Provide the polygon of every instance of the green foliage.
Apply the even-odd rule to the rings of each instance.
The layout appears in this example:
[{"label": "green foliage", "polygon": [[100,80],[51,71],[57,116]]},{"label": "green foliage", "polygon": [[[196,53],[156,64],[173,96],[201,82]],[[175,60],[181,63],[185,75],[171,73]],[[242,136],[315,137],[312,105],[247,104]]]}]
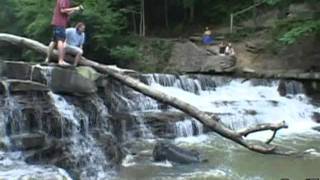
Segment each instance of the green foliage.
[{"label": "green foliage", "polygon": [[238,42],[248,37],[254,33],[255,33],[255,30],[253,28],[249,27],[245,28],[238,29],[236,33],[232,33],[226,34],[226,39],[227,39],[233,42]]},{"label": "green foliage", "polygon": [[308,20],[310,21],[306,21],[300,22],[298,23],[287,32],[282,35],[283,36],[279,38],[280,41],[286,44],[291,44],[293,43],[299,38],[310,33],[315,32],[320,30],[320,20]]},{"label": "green foliage", "polygon": [[183,7],[185,8],[189,8],[193,6],[194,6],[194,5],[196,1],[194,0],[182,0]]},{"label": "green foliage", "polygon": [[121,46],[118,46],[112,49],[111,50],[111,57],[115,58],[116,59],[128,61],[133,61],[140,60],[142,57],[142,55],[136,47],[129,46],[125,45]]},{"label": "green foliage", "polygon": [[21,29],[23,34],[29,36],[27,37],[33,38],[37,40],[44,41],[48,42],[50,40],[46,40],[51,34],[51,19],[54,5],[55,1],[44,0],[40,1],[34,0],[13,0],[14,5],[14,9],[18,20],[17,23],[17,28]]},{"label": "green foliage", "polygon": [[[311,33],[315,33],[320,32],[320,22],[319,18],[315,14],[313,17],[309,18],[298,17],[281,20],[276,24],[273,33],[277,40],[286,45],[292,44],[301,37],[302,37]],[[285,9],[289,7],[291,3],[301,3],[301,1],[295,0],[266,0],[266,2],[277,7],[279,8],[277,9]],[[307,0],[303,2],[310,5],[316,7],[320,5],[318,0]]]},{"label": "green foliage", "polygon": [[[78,21],[83,21],[87,26],[86,34],[85,55],[90,58],[97,59],[109,60],[109,59],[127,62],[138,62],[135,60],[142,60],[148,63],[147,57],[156,57],[164,62],[169,59],[172,47],[170,43],[160,40],[154,40],[151,42],[137,42],[137,38],[131,38],[130,34],[133,28],[133,16],[136,21],[135,27],[139,28],[140,10],[140,0],[73,0],[74,5],[84,4],[85,11],[76,13],[71,16],[71,27]],[[0,31],[26,36],[37,40],[46,44],[51,40],[51,20],[56,0],[1,0],[0,13]],[[168,20],[170,28],[165,30],[175,34],[181,35],[187,30],[191,29],[190,24],[185,23],[191,12],[191,8],[195,15],[194,19],[196,23],[194,27],[213,24],[211,23],[228,23],[229,19],[230,13],[244,9],[253,4],[254,0],[229,1],[221,0],[167,0]],[[279,23],[274,29],[274,39],[285,44],[290,44],[300,37],[306,34],[320,31],[320,22],[315,16],[313,19],[303,20],[294,20]],[[157,0],[145,0],[146,15],[146,24],[147,36],[154,30],[156,36],[159,36],[159,30],[165,27],[164,18],[164,3]],[[287,8],[291,4],[300,0],[260,0],[272,5],[272,8],[283,9]],[[241,38],[249,36],[252,32],[248,29],[244,29],[230,36],[231,40],[240,40]],[[18,57],[23,58],[37,60],[43,57],[32,58],[36,56],[30,52],[26,52]],[[318,2],[320,0],[305,0],[310,4]],[[252,15],[251,12],[242,17],[242,21]],[[147,49],[141,44],[149,43]],[[12,55],[9,48],[8,52]],[[134,16],[131,12],[135,12]]]},{"label": "green foliage", "polygon": [[83,3],[86,9],[85,8],[84,12],[80,16],[75,19],[81,20],[86,22],[88,29],[90,29],[91,39],[90,43],[94,43],[97,49],[104,50],[108,50],[110,47],[119,45],[116,43],[121,35],[121,31],[126,27],[126,22],[124,16],[118,11],[114,10],[111,6],[111,1],[101,0],[88,0]]},{"label": "green foliage", "polygon": [[151,46],[153,53],[154,54],[158,57],[164,62],[168,62],[169,58],[170,58],[172,49],[173,43],[171,43],[171,42],[159,39],[160,40],[156,40],[152,41]]},{"label": "green foliage", "polygon": [[14,10],[12,7],[14,7],[14,2],[11,0],[3,0],[1,1],[0,12],[0,32],[12,32],[17,33],[18,31],[12,24],[12,22],[15,22],[16,18]]}]

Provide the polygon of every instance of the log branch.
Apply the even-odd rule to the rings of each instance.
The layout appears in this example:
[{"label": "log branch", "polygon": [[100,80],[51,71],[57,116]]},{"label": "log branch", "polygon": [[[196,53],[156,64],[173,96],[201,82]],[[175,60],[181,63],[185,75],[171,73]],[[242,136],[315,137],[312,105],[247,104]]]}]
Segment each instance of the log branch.
[{"label": "log branch", "polygon": [[[86,58],[82,57],[80,61],[81,65],[89,66],[93,68],[102,73],[105,73],[109,75],[127,86],[144,94],[145,95],[167,104],[172,106],[182,111],[198,120],[207,126],[212,130],[224,137],[233,141],[252,151],[265,154],[289,154],[289,152],[278,152],[276,146],[268,144],[275,138],[273,136],[267,143],[263,142],[252,144],[249,140],[244,140],[243,136],[247,136],[248,134],[260,131],[267,130],[271,130],[276,131],[287,127],[285,123],[275,124],[263,124],[237,132],[227,127],[219,121],[217,116],[211,114],[211,115],[198,109],[198,108],[179,99],[166,94],[156,89],[154,89],[136,79],[133,78],[125,74],[123,70],[114,66],[109,66],[97,63]],[[48,47],[37,41],[30,39],[9,34],[0,33],[0,41],[32,49],[42,54],[46,54],[47,49]]]},{"label": "log branch", "polygon": [[260,124],[256,126],[241,130],[242,131],[238,131],[239,136],[243,136],[245,137],[250,134],[253,133],[260,131],[267,131],[265,130],[278,131],[280,129],[284,128],[288,128],[288,126],[285,122],[284,120],[283,122],[276,124],[272,124],[268,123],[264,124]]}]

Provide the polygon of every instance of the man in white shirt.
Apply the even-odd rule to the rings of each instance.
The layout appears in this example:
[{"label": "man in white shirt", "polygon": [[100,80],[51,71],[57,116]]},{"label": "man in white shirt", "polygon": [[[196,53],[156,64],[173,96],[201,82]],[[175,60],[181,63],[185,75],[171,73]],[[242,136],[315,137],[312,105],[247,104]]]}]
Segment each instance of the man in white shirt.
[{"label": "man in white shirt", "polygon": [[75,59],[74,66],[78,66],[77,65],[83,53],[83,45],[85,41],[85,24],[81,22],[80,22],[73,28],[67,28],[66,31],[65,52],[71,54],[71,55],[75,55]]},{"label": "man in white shirt", "polygon": [[227,43],[229,44],[227,45],[225,51],[225,55],[234,56],[235,56],[235,53],[234,48],[233,48],[231,43]]}]

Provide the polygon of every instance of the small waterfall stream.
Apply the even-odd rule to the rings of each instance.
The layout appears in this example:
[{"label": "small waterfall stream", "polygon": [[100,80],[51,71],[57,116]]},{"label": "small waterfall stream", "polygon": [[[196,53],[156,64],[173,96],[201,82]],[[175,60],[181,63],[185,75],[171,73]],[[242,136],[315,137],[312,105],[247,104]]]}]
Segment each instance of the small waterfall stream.
[{"label": "small waterfall stream", "polygon": [[52,93],[49,94],[53,101],[54,105],[66,121],[70,121],[71,125],[71,129],[72,133],[70,138],[71,142],[70,149],[73,154],[75,158],[78,158],[80,173],[81,171],[80,178],[83,179],[94,180],[110,178],[110,175],[104,170],[109,168],[110,163],[109,165],[108,161],[95,140],[89,132],[89,119],[85,113],[80,109],[67,102],[63,97]]},{"label": "small waterfall stream", "polygon": [[192,119],[185,119],[187,120],[177,122],[175,123],[176,127],[175,126],[176,130],[177,137],[187,137],[199,135],[203,134],[203,124],[196,120]]}]

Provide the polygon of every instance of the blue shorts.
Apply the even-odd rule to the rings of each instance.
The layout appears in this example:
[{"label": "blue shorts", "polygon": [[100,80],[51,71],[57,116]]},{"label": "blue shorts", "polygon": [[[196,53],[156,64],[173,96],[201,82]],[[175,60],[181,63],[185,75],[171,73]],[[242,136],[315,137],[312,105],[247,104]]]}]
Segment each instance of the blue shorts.
[{"label": "blue shorts", "polygon": [[66,34],[65,27],[54,26],[53,29],[53,41],[56,42],[61,41],[65,41],[66,37]]}]

